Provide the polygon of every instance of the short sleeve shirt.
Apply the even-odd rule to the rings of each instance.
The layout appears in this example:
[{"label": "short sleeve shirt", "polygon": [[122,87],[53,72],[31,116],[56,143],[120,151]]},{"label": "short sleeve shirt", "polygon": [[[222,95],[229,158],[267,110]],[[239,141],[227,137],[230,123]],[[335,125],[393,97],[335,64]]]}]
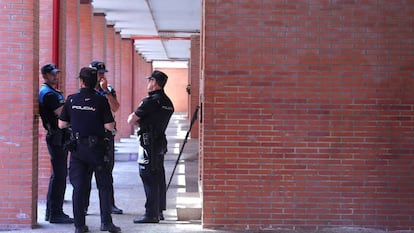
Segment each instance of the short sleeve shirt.
[{"label": "short sleeve shirt", "polygon": [[114,119],[108,102],[106,98],[102,96],[97,94],[95,90],[91,89],[84,88],[80,90],[80,93],[74,94],[69,96],[62,110],[62,112],[59,118],[63,121],[70,122],[73,133],[79,133],[79,136],[82,137],[94,136],[103,137],[105,132],[104,124],[114,122]]}]

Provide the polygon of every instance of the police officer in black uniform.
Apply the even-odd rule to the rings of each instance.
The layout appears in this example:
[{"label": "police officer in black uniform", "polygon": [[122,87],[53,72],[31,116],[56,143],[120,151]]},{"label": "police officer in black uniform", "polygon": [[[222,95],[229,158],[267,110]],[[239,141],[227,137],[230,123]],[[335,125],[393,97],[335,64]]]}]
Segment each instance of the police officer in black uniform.
[{"label": "police officer in black uniform", "polygon": [[139,128],[138,134],[140,138],[140,144],[144,151],[138,160],[140,175],[143,183],[146,196],[145,211],[145,215],[132,221],[135,223],[157,223],[164,218],[161,212],[166,209],[166,187],[164,163],[164,156],[167,151],[167,141],[165,132],[170,119],[174,111],[173,105],[171,101],[164,91],[164,87],[167,81],[168,77],[165,73],[155,70],[148,78],[148,83],[147,88],[149,92],[149,96],[143,99],[139,107],[134,112],[130,114],[127,121],[130,125],[138,124]]},{"label": "police officer in black uniform", "polygon": [[63,212],[63,204],[66,187],[67,167],[67,162],[68,152],[62,147],[65,140],[66,132],[58,128],[58,117],[61,112],[63,105],[65,101],[61,91],[56,89],[59,79],[60,71],[53,63],[49,63],[41,67],[41,72],[45,82],[41,87],[39,93],[39,106],[43,127],[47,130],[46,141],[52,166],[52,173],[50,178],[47,196],[46,211],[45,220],[51,223],[73,223],[73,218],[71,218]]},{"label": "police officer in black uniform", "polygon": [[[93,61],[89,64],[91,68],[96,68],[98,73],[98,80],[95,89],[98,94],[106,97],[110,106],[111,111],[115,112],[119,109],[120,105],[117,99],[116,92],[112,86],[108,84],[105,74],[108,71],[104,62],[98,61]],[[109,140],[108,149],[109,161],[110,165],[109,168],[112,175],[113,168],[114,170],[115,142],[115,135],[113,132],[106,130],[105,134],[105,138]],[[113,184],[113,177],[111,174],[111,188],[110,194],[111,212],[113,214],[123,214],[123,210],[119,208],[115,205],[114,191]],[[87,190],[85,202],[85,213],[87,213],[89,203],[91,188],[91,183],[89,183],[86,190]],[[93,172],[91,171],[89,175],[92,179]]]},{"label": "police officer in black uniform", "polygon": [[99,192],[101,219],[101,231],[118,232],[122,231],[119,227],[113,224],[110,209],[110,199],[109,195],[110,191],[111,174],[108,168],[107,142],[104,140],[105,136],[105,130],[114,131],[114,119],[111,112],[110,107],[106,98],[96,94],[94,88],[97,82],[97,70],[93,68],[85,67],[80,70],[79,77],[81,81],[81,88],[80,92],[69,96],[62,110],[59,120],[59,128],[72,127],[72,137],[71,142],[68,146],[71,151],[69,174],[70,180],[73,186],[73,206],[75,225],[76,228],[75,233],[87,232],[88,228],[85,224],[85,215],[84,210],[86,187],[88,180],[88,173],[91,169],[95,174],[96,181]]}]

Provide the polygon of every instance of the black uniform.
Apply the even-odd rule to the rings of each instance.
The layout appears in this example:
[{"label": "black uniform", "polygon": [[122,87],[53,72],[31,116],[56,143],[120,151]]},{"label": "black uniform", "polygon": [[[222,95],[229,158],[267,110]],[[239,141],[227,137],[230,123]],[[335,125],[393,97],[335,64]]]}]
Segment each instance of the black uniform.
[{"label": "black uniform", "polygon": [[109,169],[107,168],[108,164],[106,152],[105,131],[104,124],[114,122],[114,120],[107,100],[104,96],[97,95],[95,90],[86,88],[82,88],[79,93],[69,96],[60,116],[60,120],[71,123],[72,132],[76,139],[76,149],[72,151],[70,162],[69,174],[70,180],[74,188],[73,193],[73,208],[76,228],[85,226],[85,216],[84,209],[86,188],[89,181],[88,173],[92,170],[95,172],[96,183],[99,190],[101,218],[102,224],[112,224],[112,220],[110,212],[110,202],[111,174]]},{"label": "black uniform", "polygon": [[[108,157],[108,165],[109,163],[108,169],[110,170],[111,174],[111,179],[110,183],[111,185],[109,197],[110,196],[111,213],[113,208],[115,207],[114,191],[113,184],[113,179],[112,172],[114,168],[115,146],[115,135],[110,131],[106,130],[105,133],[105,137],[108,141],[109,142],[107,146],[108,152],[107,151]],[[91,187],[91,183],[90,181],[87,185],[85,197],[85,213],[87,213],[87,210],[89,206]],[[116,98],[116,93],[115,89],[110,86],[107,87],[110,91],[110,93],[108,93]],[[104,96],[107,94],[104,90],[100,89],[96,92],[99,95]],[[90,178],[87,180],[91,180],[94,171],[90,171],[89,176]],[[118,214],[123,212],[118,210]]]},{"label": "black uniform", "polygon": [[146,201],[145,205],[146,211],[145,216],[149,218],[158,219],[160,213],[166,209],[166,188],[164,164],[164,156],[167,151],[167,142],[165,132],[170,119],[174,111],[174,107],[169,97],[165,94],[164,90],[157,90],[149,93],[149,96],[144,99],[139,107],[135,110],[135,114],[139,117],[139,121],[140,129],[138,133],[140,137],[140,143],[144,150],[143,158],[138,159],[140,175],[144,186],[146,197]]},{"label": "black uniform", "polygon": [[52,166],[52,173],[50,178],[47,196],[46,211],[46,219],[47,221],[51,220],[51,223],[60,222],[56,220],[68,218],[63,212],[63,204],[66,187],[67,167],[67,160],[68,152],[62,148],[65,140],[65,130],[58,129],[58,118],[54,112],[57,109],[63,105],[65,101],[62,93],[45,83],[41,87],[39,93],[39,101],[40,115],[42,120],[43,126],[47,131],[46,140]]}]

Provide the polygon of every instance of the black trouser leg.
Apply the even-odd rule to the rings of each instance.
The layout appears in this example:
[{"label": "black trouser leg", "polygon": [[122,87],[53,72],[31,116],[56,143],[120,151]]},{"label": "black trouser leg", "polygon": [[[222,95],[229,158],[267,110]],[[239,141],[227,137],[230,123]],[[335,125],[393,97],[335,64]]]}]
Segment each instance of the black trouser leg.
[{"label": "black trouser leg", "polygon": [[87,184],[91,180],[88,180],[88,172],[90,169],[88,164],[78,159],[74,153],[72,153],[70,161],[69,175],[71,183],[73,186],[73,192],[72,197],[73,207],[74,221],[75,227],[81,227],[85,225],[85,215],[84,210],[85,200],[85,196]]},{"label": "black trouser leg", "polygon": [[155,174],[147,175],[141,175],[141,178],[143,183],[146,196],[146,201],[145,205],[146,211],[145,215],[149,217],[157,217],[158,219],[160,207],[160,194],[159,177],[161,176],[160,172]]},{"label": "black trouser leg", "polygon": [[87,178],[84,178],[88,181],[85,185],[85,194],[84,199],[85,197],[84,204],[84,210],[87,210],[89,206],[90,202],[90,197],[92,185],[92,182],[93,170],[91,167],[87,172]]},{"label": "black trouser leg", "polygon": [[105,224],[112,223],[111,210],[110,198],[111,180],[111,172],[106,168],[100,168],[95,170],[95,174],[96,182],[99,194],[100,202],[101,223]]},{"label": "black trouser leg", "polygon": [[67,166],[67,159],[68,153],[60,146],[52,145],[51,143],[47,143],[48,150],[51,156],[52,172],[49,183],[47,198],[47,210],[51,214],[61,214],[63,211],[63,205],[65,192],[66,188]]},{"label": "black trouser leg", "polygon": [[165,174],[165,170],[163,166],[162,168],[161,173],[159,177],[159,191],[160,195],[159,206],[159,213],[162,213],[163,210],[166,210],[166,185]]},{"label": "black trouser leg", "polygon": [[110,151],[109,149],[108,155],[110,156],[109,160],[110,176],[110,194],[109,192],[110,204],[111,206],[115,207],[114,191],[113,182],[113,177],[112,173],[114,168],[114,161],[115,153],[114,149],[115,145],[114,137],[111,137],[111,141],[109,143]]}]

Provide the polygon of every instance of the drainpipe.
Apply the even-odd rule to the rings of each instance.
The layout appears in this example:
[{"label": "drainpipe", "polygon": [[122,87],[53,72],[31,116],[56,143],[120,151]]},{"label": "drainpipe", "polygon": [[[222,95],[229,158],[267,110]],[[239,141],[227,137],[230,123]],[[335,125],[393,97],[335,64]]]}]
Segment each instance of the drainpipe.
[{"label": "drainpipe", "polygon": [[52,28],[53,26],[52,37],[52,60],[59,68],[59,44],[60,24],[60,18],[59,20],[60,12],[60,0],[53,0],[53,23]]}]

